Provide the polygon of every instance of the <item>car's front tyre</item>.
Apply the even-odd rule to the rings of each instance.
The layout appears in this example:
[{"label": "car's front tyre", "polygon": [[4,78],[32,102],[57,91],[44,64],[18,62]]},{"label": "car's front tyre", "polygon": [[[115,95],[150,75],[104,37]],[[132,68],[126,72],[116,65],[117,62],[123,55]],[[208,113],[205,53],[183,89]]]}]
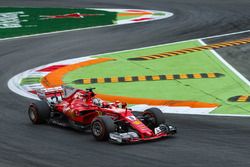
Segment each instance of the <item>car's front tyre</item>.
[{"label": "car's front tyre", "polygon": [[143,112],[144,122],[149,128],[153,130],[153,129],[157,127],[161,124],[164,124],[165,122],[165,117],[163,113],[160,109],[156,108],[150,108],[148,109]]},{"label": "car's front tyre", "polygon": [[114,122],[111,117],[107,116],[99,116],[97,117],[92,121],[91,126],[91,130],[92,134],[96,140],[100,141],[104,141],[108,140],[109,136],[110,133],[115,131],[115,126]]}]

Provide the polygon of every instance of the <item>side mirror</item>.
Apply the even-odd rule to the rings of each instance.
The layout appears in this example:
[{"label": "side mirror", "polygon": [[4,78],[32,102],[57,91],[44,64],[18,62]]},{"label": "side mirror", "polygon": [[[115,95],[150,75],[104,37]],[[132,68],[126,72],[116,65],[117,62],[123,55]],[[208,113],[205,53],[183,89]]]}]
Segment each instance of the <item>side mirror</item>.
[{"label": "side mirror", "polygon": [[102,107],[105,108],[109,107],[109,103],[105,102],[102,102]]},{"label": "side mirror", "polygon": [[122,108],[126,108],[127,107],[127,103],[126,102],[122,102]]}]

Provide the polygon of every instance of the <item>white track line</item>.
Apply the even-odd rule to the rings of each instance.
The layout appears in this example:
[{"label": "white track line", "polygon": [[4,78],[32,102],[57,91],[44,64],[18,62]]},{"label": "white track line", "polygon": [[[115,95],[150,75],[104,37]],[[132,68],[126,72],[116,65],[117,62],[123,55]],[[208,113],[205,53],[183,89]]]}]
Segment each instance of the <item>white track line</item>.
[{"label": "white track line", "polygon": [[143,49],[148,49],[162,46],[171,45],[187,42],[195,41],[198,40],[198,41],[200,40],[214,38],[228,36],[237,34],[241,34],[250,32],[250,30],[245,30],[247,31],[243,31],[231,33],[226,34],[218,35],[207,37],[201,38],[197,38],[186,40],[174,42],[169,43],[161,44],[150,46],[142,47],[133,49],[129,49],[120,51],[109,52],[93,55],[86,55],[89,56],[103,56],[105,54],[114,54],[126,52],[131,51],[135,51]]},{"label": "white track line", "polygon": [[249,33],[250,31],[250,30],[244,30],[246,31],[242,31],[230,33],[218,35],[211,36],[202,38],[200,39],[206,40],[204,39],[209,39],[222,37],[227,36],[236,35],[245,33]]},{"label": "white track line", "polygon": [[[209,49],[223,64],[227,67],[236,75],[249,86],[250,86],[250,83],[248,79],[247,79],[239,72],[231,65],[224,59],[213,49]],[[203,45],[207,45],[203,40],[199,39],[198,41]]]},{"label": "white track line", "polygon": [[205,116],[220,117],[239,117],[246,118],[250,118],[250,115],[246,115],[232,114],[189,114],[175,113],[168,113],[171,114],[175,114],[188,115],[201,116]]},{"label": "white track line", "polygon": [[99,28],[107,27],[116,26],[118,25],[116,24],[112,24],[114,25],[97,26],[93,27],[82,28],[67,30],[58,31],[43,33],[38,34],[26,35],[17,37],[13,37],[0,39],[0,41],[3,41],[15,39],[19,39],[33,37],[41,36],[45,35],[60,34],[58,33],[70,32],[84,30]]}]

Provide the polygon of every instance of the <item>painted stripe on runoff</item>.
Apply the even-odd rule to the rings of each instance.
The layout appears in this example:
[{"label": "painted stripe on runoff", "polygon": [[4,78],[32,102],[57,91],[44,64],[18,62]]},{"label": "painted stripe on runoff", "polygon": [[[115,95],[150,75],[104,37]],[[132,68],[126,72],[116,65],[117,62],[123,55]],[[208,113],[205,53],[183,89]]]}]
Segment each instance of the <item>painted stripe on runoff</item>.
[{"label": "painted stripe on runoff", "polygon": [[217,78],[225,76],[223,75],[225,74],[217,73],[198,73],[196,74],[170,74],[156,75],[138,76],[131,76],[115,77],[111,77],[103,78],[105,77],[95,78],[89,78],[79,79],[72,82],[72,83],[77,84],[91,84],[106,83],[110,83],[129,82],[150,81],[170,80],[185,79],[196,79],[213,78]]},{"label": "painted stripe on runoff", "polygon": [[[236,75],[244,82],[249,86],[250,86],[250,83],[248,79],[246,78],[238,71],[224,59],[223,60],[222,56],[219,55],[215,50],[211,49],[210,51],[215,55],[218,60],[219,60],[227,67]],[[206,46],[206,43],[201,39],[198,40],[202,45]]]},{"label": "painted stripe on runoff", "polygon": [[228,101],[233,102],[250,102],[250,96],[242,95],[238,96],[235,96],[228,99]]},{"label": "painted stripe on runoff", "polygon": [[250,38],[246,38],[244,39],[236,40],[232,41],[216,43],[217,44],[212,44],[204,46],[189,48],[179,50],[168,52],[166,52],[154,55],[146,56],[137,57],[133,58],[130,58],[127,60],[138,61],[152,60],[155,59],[166,58],[179,55],[195,52],[200,51],[213,49],[217,49],[227,47],[241,45],[245,44],[250,43]]}]

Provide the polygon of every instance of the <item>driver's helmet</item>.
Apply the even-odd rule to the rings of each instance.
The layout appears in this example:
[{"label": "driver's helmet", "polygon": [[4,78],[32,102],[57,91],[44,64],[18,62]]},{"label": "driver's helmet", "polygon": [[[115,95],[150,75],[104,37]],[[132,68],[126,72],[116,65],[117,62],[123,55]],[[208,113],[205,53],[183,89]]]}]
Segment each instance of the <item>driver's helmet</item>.
[{"label": "driver's helmet", "polygon": [[98,98],[94,98],[93,100],[93,104],[98,105],[96,106],[102,107],[102,103],[103,101],[102,100]]},{"label": "driver's helmet", "polygon": [[77,92],[76,94],[75,92],[74,99],[83,99],[84,98],[84,94],[80,92]]}]

